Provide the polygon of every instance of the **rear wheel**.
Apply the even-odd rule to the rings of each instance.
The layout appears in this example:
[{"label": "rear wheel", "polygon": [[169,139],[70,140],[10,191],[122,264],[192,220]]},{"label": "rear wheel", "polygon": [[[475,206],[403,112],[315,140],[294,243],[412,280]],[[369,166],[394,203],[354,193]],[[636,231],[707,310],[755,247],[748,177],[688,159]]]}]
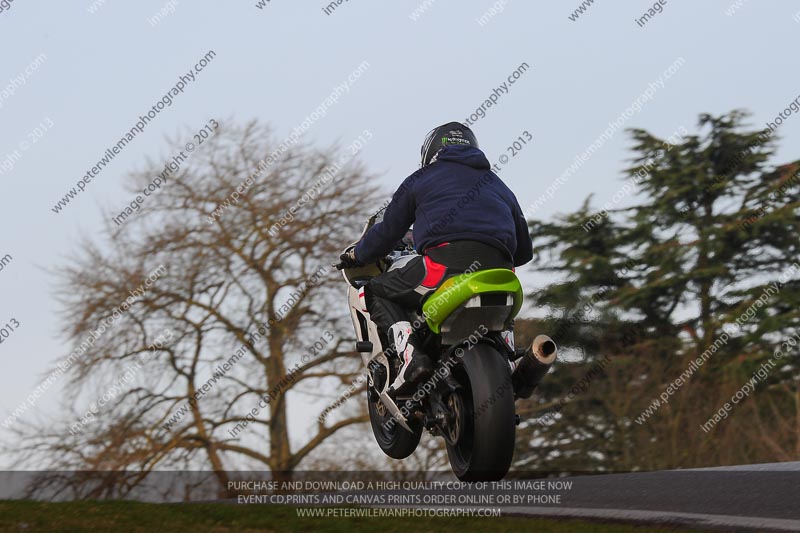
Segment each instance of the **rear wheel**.
[{"label": "rear wheel", "polygon": [[458,398],[448,398],[448,407],[451,411],[448,423],[449,429],[447,441],[448,458],[454,473],[461,481],[492,481],[502,479],[508,471],[513,457],[516,425],[513,392],[509,365],[502,355],[489,344],[480,343],[466,351],[460,364],[453,369],[453,375],[462,387],[455,394]]},{"label": "rear wheel", "polygon": [[403,459],[411,455],[418,446],[422,432],[422,424],[415,418],[408,419],[408,424],[413,431],[409,432],[396,421],[378,398],[371,402],[368,394],[368,409],[372,431],[379,446],[386,455],[395,459]]}]

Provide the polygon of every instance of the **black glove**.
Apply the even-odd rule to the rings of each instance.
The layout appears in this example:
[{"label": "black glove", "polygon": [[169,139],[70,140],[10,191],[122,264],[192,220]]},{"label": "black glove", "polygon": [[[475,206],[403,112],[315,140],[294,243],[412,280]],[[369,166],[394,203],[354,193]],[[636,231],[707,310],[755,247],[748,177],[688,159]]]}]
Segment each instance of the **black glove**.
[{"label": "black glove", "polygon": [[351,268],[363,265],[357,259],[355,253],[355,246],[349,246],[340,256],[340,262],[336,267],[340,269],[345,268]]}]

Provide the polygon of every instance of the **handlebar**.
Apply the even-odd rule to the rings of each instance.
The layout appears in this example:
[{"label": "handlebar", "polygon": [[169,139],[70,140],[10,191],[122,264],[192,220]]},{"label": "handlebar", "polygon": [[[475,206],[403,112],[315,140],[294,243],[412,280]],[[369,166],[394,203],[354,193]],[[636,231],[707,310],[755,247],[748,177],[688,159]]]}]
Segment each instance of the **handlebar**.
[{"label": "handlebar", "polygon": [[[397,259],[406,255],[416,255],[416,251],[405,249],[403,250],[398,250],[384,257],[383,261],[390,264]],[[337,270],[342,270],[348,268],[354,268],[360,266],[367,266],[365,265],[353,265],[347,264],[343,261],[330,265]]]}]

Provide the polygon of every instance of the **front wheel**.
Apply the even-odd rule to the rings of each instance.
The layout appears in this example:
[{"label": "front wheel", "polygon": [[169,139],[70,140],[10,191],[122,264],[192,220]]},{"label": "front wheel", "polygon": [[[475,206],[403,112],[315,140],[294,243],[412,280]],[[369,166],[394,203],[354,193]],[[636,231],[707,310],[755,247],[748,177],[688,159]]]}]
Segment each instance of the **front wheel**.
[{"label": "front wheel", "polygon": [[397,422],[378,398],[372,401],[367,397],[370,421],[373,433],[378,444],[382,451],[388,456],[395,459],[403,459],[411,455],[416,449],[421,438],[422,426],[417,419],[408,419],[409,426],[415,431],[409,432]]},{"label": "front wheel", "polygon": [[515,443],[515,432],[516,428],[513,389],[508,361],[490,344],[480,343],[465,351],[461,363],[453,368],[453,374],[461,387],[448,402],[452,420],[449,424],[458,424],[457,432],[451,427],[451,435],[457,439],[447,439],[447,449],[449,461],[455,475],[462,481],[495,481],[503,478],[511,465]]}]

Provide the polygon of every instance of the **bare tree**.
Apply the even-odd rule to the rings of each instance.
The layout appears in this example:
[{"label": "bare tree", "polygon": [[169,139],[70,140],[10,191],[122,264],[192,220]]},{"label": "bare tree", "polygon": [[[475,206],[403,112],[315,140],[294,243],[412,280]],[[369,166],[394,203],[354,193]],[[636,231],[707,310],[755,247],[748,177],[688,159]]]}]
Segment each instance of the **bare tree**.
[{"label": "bare tree", "polygon": [[[155,470],[213,469],[221,487],[226,487],[229,469],[270,469],[275,476],[286,478],[315,449],[338,430],[366,420],[363,410],[338,410],[319,423],[313,401],[303,398],[302,389],[341,391],[361,373],[360,359],[352,352],[352,332],[339,276],[331,266],[343,245],[356,234],[363,218],[379,206],[378,191],[350,149],[337,146],[323,151],[293,143],[278,144],[269,129],[254,122],[242,127],[223,127],[188,156],[176,173],[165,175],[166,182],[121,223],[109,221],[104,243],[83,242],[72,262],[61,274],[61,295],[68,335],[77,347],[125,302],[129,303],[114,322],[66,371],[68,399],[73,407],[57,424],[37,428],[25,448],[29,461],[47,457],[50,469],[104,471],[106,483],[94,483],[91,495],[98,496],[136,484]],[[153,163],[131,177],[131,193],[141,195],[164,165]],[[140,294],[135,291],[160,264],[167,271]],[[75,419],[93,403],[98,411],[91,421]],[[290,439],[290,416],[297,420],[291,427],[303,427]],[[120,379],[126,371],[135,374],[129,381]],[[170,143],[176,155],[184,146]],[[99,406],[102,395],[114,397]],[[117,384],[121,392],[108,394]]]}]

